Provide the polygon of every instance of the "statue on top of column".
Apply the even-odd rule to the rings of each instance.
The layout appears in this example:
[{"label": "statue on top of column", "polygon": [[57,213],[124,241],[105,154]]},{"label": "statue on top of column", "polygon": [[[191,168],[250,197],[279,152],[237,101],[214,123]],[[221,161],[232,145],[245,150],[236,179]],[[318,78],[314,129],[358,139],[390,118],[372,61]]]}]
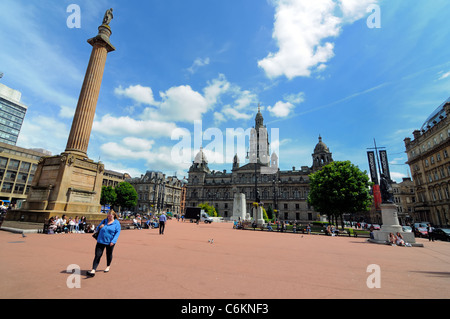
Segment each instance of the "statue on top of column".
[{"label": "statue on top of column", "polygon": [[112,9],[108,9],[105,14],[103,20],[103,24],[105,25],[109,25],[109,24],[113,18],[113,9],[111,8]]}]

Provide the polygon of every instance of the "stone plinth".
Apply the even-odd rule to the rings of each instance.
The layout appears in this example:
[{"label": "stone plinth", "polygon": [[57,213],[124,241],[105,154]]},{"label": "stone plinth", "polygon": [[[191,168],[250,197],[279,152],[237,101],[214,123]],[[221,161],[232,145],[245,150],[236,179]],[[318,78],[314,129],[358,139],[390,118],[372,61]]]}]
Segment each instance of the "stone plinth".
[{"label": "stone plinth", "polygon": [[61,216],[64,214],[68,217],[83,216],[90,216],[95,219],[95,215],[100,213],[101,209],[100,200],[104,169],[104,165],[100,163],[96,163],[88,159],[78,155],[69,153],[64,153],[58,156],[48,157],[42,158],[38,165],[32,187],[30,189],[26,202],[21,210],[13,211],[9,214],[7,219],[12,220],[22,220],[28,222],[42,222],[49,218],[56,215]]},{"label": "stone plinth", "polygon": [[261,206],[254,206],[253,209],[253,218],[256,223],[258,226],[266,224],[263,218],[263,210]]},{"label": "stone plinth", "polygon": [[410,232],[403,232],[402,228],[398,220],[397,209],[396,204],[386,203],[381,204],[382,220],[383,223],[380,230],[372,232],[374,237],[368,240],[375,243],[384,244],[389,243],[389,237],[390,233],[396,234],[397,232],[401,234],[405,242],[410,244],[414,246],[423,246],[420,244],[416,244],[414,233]]},{"label": "stone plinth", "polygon": [[231,219],[231,220],[235,221],[244,221],[246,218],[247,213],[246,210],[246,201],[245,194],[240,193],[236,193],[234,197],[233,208],[233,215]]}]

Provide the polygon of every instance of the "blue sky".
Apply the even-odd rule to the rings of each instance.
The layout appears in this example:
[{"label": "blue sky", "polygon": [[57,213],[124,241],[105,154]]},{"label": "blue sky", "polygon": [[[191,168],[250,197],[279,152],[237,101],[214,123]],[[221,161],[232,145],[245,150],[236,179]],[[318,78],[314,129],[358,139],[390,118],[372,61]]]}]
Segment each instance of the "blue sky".
[{"label": "blue sky", "polygon": [[[279,155],[279,165],[282,170],[312,165],[311,155],[320,135],[333,153],[334,160],[349,160],[368,172],[366,151],[375,144],[387,148],[392,176],[397,182],[408,175],[403,140],[421,127],[428,115],[450,96],[450,56],[448,19],[450,4],[447,0],[316,0],[181,0],[119,1],[1,0],[0,5],[0,72],[5,73],[0,82],[19,91],[28,110],[17,145],[25,148],[42,147],[57,155],[64,151],[91,50],[86,40],[95,36],[107,9],[114,8],[111,42],[117,49],[108,56],[88,151],[90,159],[105,163],[106,168],[138,176],[148,170],[160,170],[169,175],[187,176],[187,171],[198,150],[199,135],[194,134],[195,123],[201,123],[202,132],[212,129],[224,136],[211,140],[203,139],[211,169],[231,171],[232,154],[214,147],[220,139],[225,146],[226,129],[247,129],[253,126],[259,103],[269,132],[277,128],[279,139],[271,141]],[[66,11],[71,3],[80,7],[80,28],[69,28],[67,22],[73,11]],[[188,146],[189,161],[174,160],[173,151],[181,143]],[[379,28],[369,28],[367,20],[381,23]],[[179,132],[189,133],[191,140],[179,139]]]}]

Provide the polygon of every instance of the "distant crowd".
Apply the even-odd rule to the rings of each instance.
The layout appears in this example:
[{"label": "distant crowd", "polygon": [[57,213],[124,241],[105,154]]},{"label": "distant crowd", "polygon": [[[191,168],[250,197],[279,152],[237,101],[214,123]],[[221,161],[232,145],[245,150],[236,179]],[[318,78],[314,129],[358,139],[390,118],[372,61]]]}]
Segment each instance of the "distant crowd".
[{"label": "distant crowd", "polygon": [[66,215],[62,215],[62,217],[57,216],[49,218],[48,227],[48,234],[75,233],[90,233],[94,232],[95,226],[87,224],[85,215],[80,218],[77,216],[74,218],[71,217],[67,218]]}]

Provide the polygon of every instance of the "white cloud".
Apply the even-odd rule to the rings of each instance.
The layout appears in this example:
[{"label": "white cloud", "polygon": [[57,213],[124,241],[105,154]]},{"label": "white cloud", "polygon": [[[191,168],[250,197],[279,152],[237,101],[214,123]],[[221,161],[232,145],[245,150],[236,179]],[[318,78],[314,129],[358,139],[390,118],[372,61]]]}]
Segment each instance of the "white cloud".
[{"label": "white cloud", "polygon": [[168,120],[193,123],[196,120],[201,120],[203,114],[207,112],[211,106],[203,95],[198,92],[193,90],[189,85],[181,85],[183,86],[173,87],[164,92],[160,93],[162,100],[158,108],[154,109],[147,108],[142,115],[143,118],[154,118],[160,120]]},{"label": "white cloud", "polygon": [[210,60],[208,57],[204,59],[198,58],[193,62],[192,66],[187,69],[189,73],[193,74],[194,73],[201,67],[208,65],[209,65],[210,61]]},{"label": "white cloud", "polygon": [[124,96],[132,99],[140,104],[153,105],[158,105],[158,104],[154,99],[153,92],[151,88],[149,87],[144,87],[140,85],[137,85],[133,86],[129,86],[128,88],[124,89],[120,86],[114,90],[115,94],[119,95],[120,96]]},{"label": "white cloud", "polygon": [[238,120],[242,119],[247,120],[251,118],[253,116],[250,114],[248,114],[240,112],[236,109],[228,105],[222,108],[222,113],[225,117],[235,119],[233,120]]},{"label": "white cloud", "polygon": [[290,115],[293,111],[295,108],[295,106],[305,101],[305,94],[302,92],[295,94],[289,94],[284,96],[284,101],[280,101],[276,102],[274,106],[268,106],[267,109],[272,115],[272,116],[280,118],[286,117]]},{"label": "white cloud", "polygon": [[63,122],[51,117],[39,115],[30,120],[26,118],[22,126],[17,145],[24,148],[34,148],[39,147],[50,151],[54,154],[58,154],[64,151],[69,134],[70,127],[67,127]]},{"label": "white cloud", "polygon": [[339,0],[340,9],[342,10],[344,22],[352,23],[362,18],[366,15],[368,7],[372,4],[376,3],[378,0]]},{"label": "white cloud", "polygon": [[397,172],[390,172],[391,178],[393,180],[397,182],[398,183],[399,183],[403,181],[403,178],[408,177],[405,174]]},{"label": "white cloud", "polygon": [[72,119],[74,117],[75,109],[76,108],[66,106],[62,105],[64,106],[60,106],[60,108],[59,117],[63,118],[67,118]]},{"label": "white cloud", "polygon": [[108,114],[103,116],[100,120],[94,120],[93,127],[93,131],[110,136],[142,136],[154,138],[165,137],[170,137],[174,129],[176,129],[176,124],[169,122],[150,120],[138,120],[128,117],[129,116],[115,117]]},{"label": "white cloud", "polygon": [[439,78],[439,80],[442,80],[450,76],[450,72],[449,72],[442,74]]},{"label": "white cloud", "polygon": [[300,76],[309,77],[312,72],[325,70],[327,61],[334,57],[334,45],[329,38],[335,38],[340,34],[343,24],[353,22],[363,17],[369,4],[377,2],[373,0],[275,0],[276,10],[273,37],[277,43],[279,50],[275,53],[271,53],[265,58],[259,61],[258,65],[265,71],[268,77],[273,78],[285,75],[289,79]]},{"label": "white cloud", "polygon": [[304,92],[299,92],[301,93],[285,95],[284,98],[287,102],[289,102],[293,104],[299,104],[305,101],[305,96]]},{"label": "white cloud", "polygon": [[273,116],[278,117],[284,117],[288,116],[295,106],[291,103],[290,102],[286,102],[278,101],[273,107],[269,106],[268,109],[268,110]]}]

